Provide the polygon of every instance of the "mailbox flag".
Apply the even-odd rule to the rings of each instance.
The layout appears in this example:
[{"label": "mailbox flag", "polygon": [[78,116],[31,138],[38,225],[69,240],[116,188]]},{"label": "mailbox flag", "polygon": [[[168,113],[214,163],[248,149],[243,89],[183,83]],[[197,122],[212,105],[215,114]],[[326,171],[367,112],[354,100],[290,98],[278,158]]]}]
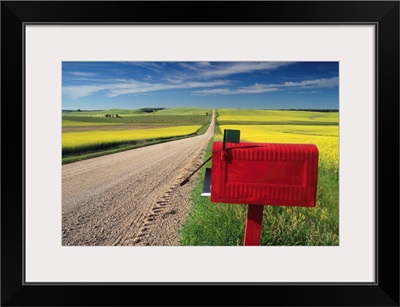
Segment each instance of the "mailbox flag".
[{"label": "mailbox flag", "polygon": [[318,170],[318,148],[313,144],[288,144],[266,143],[228,143],[224,150],[222,142],[214,142],[212,149],[211,196],[211,202],[246,204],[292,206],[315,207]]},{"label": "mailbox flag", "polygon": [[240,141],[240,130],[225,129],[224,132],[224,140],[223,138],[224,146],[224,150],[225,148],[227,143],[239,143]]}]

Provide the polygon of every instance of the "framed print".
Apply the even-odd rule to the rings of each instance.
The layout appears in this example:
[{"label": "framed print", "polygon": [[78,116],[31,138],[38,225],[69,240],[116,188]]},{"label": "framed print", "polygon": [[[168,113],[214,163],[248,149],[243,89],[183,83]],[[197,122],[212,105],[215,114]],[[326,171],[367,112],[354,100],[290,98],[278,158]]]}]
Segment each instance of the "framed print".
[{"label": "framed print", "polygon": [[2,126],[1,303],[5,306],[246,305],[271,306],[399,306],[399,171],[399,1],[268,1],[246,2],[208,1],[39,2],[2,1],[1,6],[2,46]]}]

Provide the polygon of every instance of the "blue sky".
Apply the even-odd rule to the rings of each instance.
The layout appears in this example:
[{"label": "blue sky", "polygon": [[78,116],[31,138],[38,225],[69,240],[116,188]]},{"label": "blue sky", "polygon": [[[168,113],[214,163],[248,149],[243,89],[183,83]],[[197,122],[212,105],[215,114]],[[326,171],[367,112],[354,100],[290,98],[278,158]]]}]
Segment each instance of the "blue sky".
[{"label": "blue sky", "polygon": [[136,109],[144,107],[162,107],[166,108],[179,107],[230,108],[253,109],[339,109],[339,66],[338,62],[62,62],[62,108],[66,110],[102,110],[115,108],[130,109]]}]

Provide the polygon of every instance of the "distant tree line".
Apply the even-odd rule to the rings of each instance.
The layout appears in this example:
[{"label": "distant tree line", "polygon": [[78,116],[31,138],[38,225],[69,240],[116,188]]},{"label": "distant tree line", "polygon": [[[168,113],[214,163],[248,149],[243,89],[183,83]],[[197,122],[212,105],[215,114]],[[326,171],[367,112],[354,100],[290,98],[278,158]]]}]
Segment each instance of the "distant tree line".
[{"label": "distant tree line", "polygon": [[63,108],[62,112],[95,112],[104,111],[102,110],[84,110],[80,109],[72,110],[64,110]]},{"label": "distant tree line", "polygon": [[82,110],[80,109],[76,109],[78,110],[62,110],[62,112],[82,112]]},{"label": "distant tree line", "polygon": [[152,113],[157,111],[165,109],[166,108],[143,108],[139,109],[140,111],[148,113]]},{"label": "distant tree line", "polygon": [[117,114],[105,114],[105,117],[112,118],[110,117],[115,117],[119,118],[122,117]]}]

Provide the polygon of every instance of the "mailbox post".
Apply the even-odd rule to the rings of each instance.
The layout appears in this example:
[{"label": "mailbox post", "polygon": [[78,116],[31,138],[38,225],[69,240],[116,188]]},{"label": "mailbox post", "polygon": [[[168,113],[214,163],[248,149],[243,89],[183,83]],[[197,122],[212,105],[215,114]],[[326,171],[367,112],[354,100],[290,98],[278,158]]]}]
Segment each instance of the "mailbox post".
[{"label": "mailbox post", "polygon": [[224,142],[214,142],[212,149],[212,167],[206,171],[206,176],[202,195],[209,195],[212,202],[223,203],[244,204],[248,206],[244,238],[244,245],[259,245],[261,230],[263,209],[264,205],[285,206],[315,207],[318,170],[318,147],[313,144],[293,144],[259,143],[239,142],[240,131],[224,130]]},{"label": "mailbox post", "polygon": [[245,227],[244,241],[243,245],[246,246],[259,245],[261,234],[261,230],[263,214],[263,205],[248,205],[246,222]]}]

